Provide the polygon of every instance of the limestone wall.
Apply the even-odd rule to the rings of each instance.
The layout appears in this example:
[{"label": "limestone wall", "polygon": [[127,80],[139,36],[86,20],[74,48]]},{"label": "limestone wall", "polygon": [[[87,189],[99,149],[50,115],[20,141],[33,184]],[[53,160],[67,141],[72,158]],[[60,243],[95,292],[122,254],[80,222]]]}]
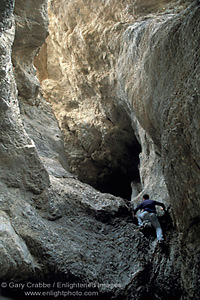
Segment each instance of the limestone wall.
[{"label": "limestone wall", "polygon": [[[198,60],[199,52],[199,7],[196,2],[182,13],[177,15],[169,14],[156,17],[145,20],[128,27],[123,36],[122,41],[123,46],[121,51],[118,68],[119,84],[123,99],[131,105],[131,109],[136,116],[142,126],[152,139],[156,148],[157,152],[161,157],[165,181],[169,192],[174,213],[176,217],[177,224],[181,227],[190,226],[190,222],[198,215],[197,210],[192,208],[199,206],[198,196],[199,188],[198,179],[199,175],[199,165],[198,161],[199,153],[197,140],[199,133],[199,64]],[[129,72],[126,71],[129,65]]]},{"label": "limestone wall", "polygon": [[49,183],[48,175],[40,161],[34,144],[25,131],[20,116],[19,104],[17,97],[17,86],[14,78],[12,62],[11,59],[12,47],[15,35],[15,26],[13,12],[13,2],[9,1],[7,4],[6,1],[2,3],[2,13],[4,22],[1,26],[0,46],[1,48],[1,92],[0,90],[1,95],[0,99],[1,103],[1,120],[0,118],[1,126],[1,166],[0,177],[2,182],[6,183],[9,187],[24,188],[33,191],[37,193],[41,192]]}]

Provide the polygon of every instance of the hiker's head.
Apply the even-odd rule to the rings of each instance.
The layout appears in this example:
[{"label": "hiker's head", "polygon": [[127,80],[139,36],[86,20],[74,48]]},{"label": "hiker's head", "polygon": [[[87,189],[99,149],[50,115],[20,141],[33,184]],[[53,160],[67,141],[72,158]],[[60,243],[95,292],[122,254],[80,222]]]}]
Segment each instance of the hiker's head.
[{"label": "hiker's head", "polygon": [[144,194],[143,197],[144,201],[145,200],[149,199],[149,195],[148,194]]}]

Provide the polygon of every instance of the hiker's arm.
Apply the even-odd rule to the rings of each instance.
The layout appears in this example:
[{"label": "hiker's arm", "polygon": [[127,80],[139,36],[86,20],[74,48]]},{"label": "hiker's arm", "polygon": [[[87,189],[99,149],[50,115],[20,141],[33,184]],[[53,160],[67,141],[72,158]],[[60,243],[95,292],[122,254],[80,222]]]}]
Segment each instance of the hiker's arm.
[{"label": "hiker's arm", "polygon": [[156,205],[158,205],[162,207],[165,212],[166,210],[165,205],[163,203],[156,201]]},{"label": "hiker's arm", "polygon": [[143,208],[142,202],[141,204],[136,207],[137,208],[133,210],[134,214],[136,214],[138,210]]}]

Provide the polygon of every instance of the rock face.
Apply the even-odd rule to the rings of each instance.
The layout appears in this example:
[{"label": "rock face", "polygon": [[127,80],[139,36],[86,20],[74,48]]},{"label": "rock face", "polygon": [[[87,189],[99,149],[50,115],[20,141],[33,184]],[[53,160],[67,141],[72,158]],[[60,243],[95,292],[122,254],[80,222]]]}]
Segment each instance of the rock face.
[{"label": "rock face", "polygon": [[[134,114],[130,117],[129,111],[130,105],[124,98],[123,88],[119,88],[123,83],[120,62],[126,55],[128,62],[125,68],[132,70],[134,63],[127,54],[121,42],[124,33],[131,23],[135,23],[144,9],[145,13],[153,13],[167,9],[167,1],[158,4],[157,1],[132,3],[132,1],[109,1],[100,3],[96,1],[77,1],[75,5],[73,1],[51,1],[49,5],[49,15],[50,21],[48,37],[35,61],[45,98],[52,103],[53,109],[58,120],[64,136],[65,147],[70,169],[73,173],[77,174],[79,179],[92,185],[100,190],[112,193],[130,199],[130,183],[135,181],[135,187],[140,184],[159,198],[161,186],[167,200],[168,195],[161,169],[162,163],[156,170],[151,181],[149,176],[139,174],[139,155],[141,149],[152,148],[152,141],[149,146],[141,147],[142,139],[148,140]],[[146,160],[146,154],[142,155],[144,159],[140,159],[141,169],[140,173],[146,172],[160,160],[152,149],[152,158],[157,160],[155,164],[151,162],[151,166],[147,166],[149,159]],[[168,15],[164,15],[162,19],[167,19]],[[155,173],[157,173],[158,180],[155,180]],[[126,80],[132,85],[132,80]],[[161,182],[158,187],[157,182]]]},{"label": "rock face", "polygon": [[[199,6],[195,4],[176,16],[172,14],[166,15],[140,22],[128,27],[123,36],[123,42],[124,46],[120,56],[118,73],[119,75],[119,85],[123,95],[123,99],[130,104],[137,118],[142,126],[152,139],[156,147],[157,151],[161,156],[164,168],[164,176],[170,195],[174,211],[180,222],[180,227],[189,225],[191,219],[196,217],[197,210],[193,210],[194,201],[198,198],[196,193],[199,188],[197,180],[199,172],[199,164],[198,159],[199,155],[197,143],[199,131],[199,104],[198,100],[199,92],[199,66],[197,57],[199,53],[198,45],[199,41]],[[179,196],[183,202],[181,207],[176,199],[177,197],[177,190],[179,190]],[[188,208],[185,215],[182,210],[182,205]],[[127,73],[126,70],[132,60],[132,66]],[[185,66],[182,66],[181,61],[186,58]],[[165,74],[162,75],[162,70],[166,70]],[[189,165],[192,171],[187,170]],[[173,62],[171,65],[171,56]],[[161,34],[165,32],[164,36]]]},{"label": "rock face", "polygon": [[[26,292],[37,291],[35,282],[49,283],[48,289],[38,288],[49,298],[65,295],[82,300],[87,295],[92,299],[164,299],[196,300],[200,298],[199,281],[200,242],[199,225],[199,152],[198,139],[200,126],[199,117],[199,22],[200,8],[199,1],[125,1],[80,1],[49,0],[49,34],[48,38],[47,0],[2,1],[0,9],[0,112],[1,116],[0,175],[0,261],[1,293],[16,298],[16,294],[23,298]],[[166,244],[161,247],[156,244],[155,233],[148,223],[143,232],[137,230],[136,219],[130,214],[130,200],[133,207],[140,201],[143,192],[148,192],[157,200],[161,200],[172,208],[165,215],[159,214],[159,218],[165,233]],[[19,289],[19,283],[24,284],[23,289]]]},{"label": "rock face", "polygon": [[[112,14],[112,3],[107,3],[104,8],[103,2],[99,7],[99,1],[78,2],[74,5],[73,1],[52,1],[49,6],[49,14],[50,20],[49,35],[38,56],[35,60],[45,98],[52,103],[53,109],[64,134],[65,147],[71,171],[78,175],[79,179],[92,185],[102,191],[108,191],[126,198],[130,198],[130,184],[132,180],[139,181],[138,165],[141,148],[131,126],[131,121],[122,105],[118,106],[116,91],[116,79],[114,67],[116,63],[116,49],[121,31],[124,26],[117,22],[120,7],[122,6],[122,20],[134,19],[126,14],[123,1],[118,5],[116,1]],[[55,31],[55,27],[60,29]],[[80,14],[76,13],[80,10]]]},{"label": "rock face", "polygon": [[11,51],[14,38],[15,27],[14,24],[14,19],[12,13],[13,5],[12,1],[6,2],[2,6],[2,15],[5,16],[1,28],[1,41],[0,43],[1,59],[0,63],[1,67],[1,115],[0,125],[1,129],[1,159],[0,163],[1,167],[1,171],[0,175],[1,181],[11,187],[20,188],[25,188],[26,190],[30,190],[36,193],[40,193],[49,183],[48,175],[38,156],[35,145],[34,144],[27,134],[22,125],[17,97],[17,87],[14,79],[12,63],[11,62]]}]

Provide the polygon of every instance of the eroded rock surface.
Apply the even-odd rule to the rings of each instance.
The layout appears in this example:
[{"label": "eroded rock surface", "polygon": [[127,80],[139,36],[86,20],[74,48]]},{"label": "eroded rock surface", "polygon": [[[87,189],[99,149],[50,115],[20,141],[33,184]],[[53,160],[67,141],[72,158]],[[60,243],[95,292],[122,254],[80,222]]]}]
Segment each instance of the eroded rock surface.
[{"label": "eroded rock surface", "polygon": [[[131,122],[124,108],[118,105],[115,87],[115,67],[119,39],[121,32],[127,25],[120,22],[134,20],[133,14],[127,14],[126,8],[132,11],[134,6],[129,1],[126,5],[122,0],[118,4],[116,1],[105,4],[94,1],[79,1],[74,5],[73,1],[52,1],[49,5],[50,24],[49,29],[50,34],[35,61],[45,98],[52,103],[54,111],[64,135],[65,147],[71,171],[78,175],[79,179],[92,185],[102,191],[106,191],[130,199],[130,182],[134,180],[139,181],[138,165],[141,148],[131,127]],[[55,31],[55,27],[60,29]]]},{"label": "eroded rock surface", "polygon": [[14,78],[11,57],[12,47],[15,34],[14,18],[12,13],[13,5],[11,0],[9,5],[5,2],[2,6],[2,15],[5,16],[4,22],[1,28],[0,43],[1,59],[0,63],[1,67],[1,95],[0,99],[1,103],[1,118],[0,122],[1,132],[1,148],[0,175],[1,181],[6,183],[9,187],[23,188],[30,190],[36,193],[40,193],[49,183],[48,175],[38,156],[35,145],[34,144],[25,131],[22,125],[17,97],[17,87]]},{"label": "eroded rock surface", "polygon": [[[45,41],[47,34],[47,0],[27,1],[16,0],[14,5],[14,1],[2,1],[0,12],[0,77],[1,81],[0,100],[1,127],[0,171],[0,255],[1,261],[0,268],[1,280],[5,282],[35,282],[39,281],[81,283],[98,299],[165,299],[196,300],[200,298],[199,283],[199,192],[199,148],[198,144],[199,124],[199,77],[199,1],[194,1],[191,5],[186,1],[173,2],[165,1],[49,1],[49,35]],[[158,214],[165,233],[166,244],[162,247],[156,244],[155,233],[148,225],[143,232],[138,231],[136,221],[130,213],[130,201],[99,191],[77,179],[76,175],[81,179],[102,190],[109,190],[128,199],[131,194],[126,192],[132,181],[132,205],[136,205],[141,199],[142,193],[147,192],[157,200],[161,200],[172,209],[165,215]],[[3,292],[11,292],[11,297],[24,296],[24,290],[9,288]],[[33,63],[35,59],[42,90]]]}]

